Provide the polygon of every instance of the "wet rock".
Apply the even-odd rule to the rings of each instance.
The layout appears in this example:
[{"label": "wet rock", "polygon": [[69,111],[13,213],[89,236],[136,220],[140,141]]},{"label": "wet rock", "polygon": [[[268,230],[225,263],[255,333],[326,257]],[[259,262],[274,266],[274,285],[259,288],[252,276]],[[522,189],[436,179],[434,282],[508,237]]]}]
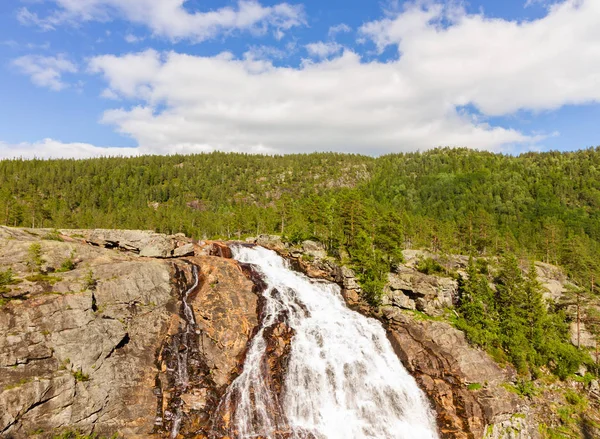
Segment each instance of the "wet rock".
[{"label": "wet rock", "polygon": [[[170,359],[178,353],[173,351],[173,344],[169,340],[175,339],[182,330],[182,318],[173,318],[166,341],[159,356],[160,372],[158,381],[160,385],[158,407],[159,431],[168,432],[172,427],[172,414],[181,409],[184,421],[179,430],[182,435],[209,436],[216,415],[215,412],[226,389],[241,371],[244,356],[250,339],[258,322],[257,311],[257,286],[245,274],[236,261],[223,257],[202,256],[188,259],[199,268],[200,284],[197,290],[188,299],[195,317],[197,333],[189,338],[187,347],[177,344],[187,351],[189,384],[185,388],[179,385]],[[225,251],[226,246],[221,244],[213,249],[221,249],[220,254]]]},{"label": "wet rock", "polygon": [[223,258],[232,259],[232,254],[231,250],[226,244],[219,242],[209,242],[208,245],[208,255],[213,256],[217,256]]},{"label": "wet rock", "polygon": [[[517,396],[504,389],[500,384],[515,379],[515,373],[512,368],[502,369],[484,352],[473,348],[468,344],[464,333],[443,322],[433,321],[420,321],[407,314],[400,318],[394,311],[388,310],[383,313],[390,327],[389,337],[397,353],[405,366],[433,401],[436,411],[439,427],[444,438],[458,438],[483,437],[486,425],[495,424],[518,412],[520,404]],[[467,390],[468,383],[480,383],[483,389],[476,391]]]}]

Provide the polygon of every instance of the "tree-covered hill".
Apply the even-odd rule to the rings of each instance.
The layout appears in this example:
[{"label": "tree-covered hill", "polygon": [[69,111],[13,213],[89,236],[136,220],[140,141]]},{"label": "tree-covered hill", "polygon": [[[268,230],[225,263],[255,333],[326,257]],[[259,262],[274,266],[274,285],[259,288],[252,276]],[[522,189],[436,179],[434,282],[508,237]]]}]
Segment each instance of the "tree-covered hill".
[{"label": "tree-covered hill", "polygon": [[600,148],[571,152],[528,153],[516,157],[469,150],[445,148],[419,153],[385,155],[378,158],[354,155],[319,153],[304,155],[268,156],[216,153],[186,156],[150,156],[130,158],[102,158],[86,160],[0,160],[0,223],[13,226],[88,228],[142,228],[171,233],[182,232],[198,238],[215,237],[234,238],[265,233],[283,233],[291,240],[314,238],[326,243],[330,252],[345,255],[363,271],[364,280],[375,292],[380,275],[401,256],[399,250],[410,247],[427,248],[436,252],[491,255],[508,253],[562,264],[576,280],[585,285],[593,274],[600,278],[597,256],[600,249]]}]

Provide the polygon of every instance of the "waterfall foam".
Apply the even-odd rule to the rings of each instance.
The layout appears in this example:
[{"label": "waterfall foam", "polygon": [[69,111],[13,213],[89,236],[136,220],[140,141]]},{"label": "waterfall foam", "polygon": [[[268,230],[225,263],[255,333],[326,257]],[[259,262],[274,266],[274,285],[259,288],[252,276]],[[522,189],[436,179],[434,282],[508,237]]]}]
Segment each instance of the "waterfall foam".
[{"label": "waterfall foam", "polygon": [[[286,261],[274,252],[263,248],[234,245],[232,249],[234,258],[243,263],[252,264],[266,285],[263,295],[265,300],[261,326],[250,344],[242,372],[230,386],[220,405],[230,405],[235,398],[235,408],[231,421],[230,436],[238,438],[262,437],[267,438],[325,438],[329,439],[374,438],[434,439],[438,437],[434,417],[425,396],[397,358],[380,322],[366,317],[347,308],[336,284],[311,279],[290,269]],[[282,318],[294,332],[282,395],[273,395],[268,388],[268,379],[263,372],[266,344],[264,337],[264,330]],[[273,413],[284,415],[276,418]]]}]

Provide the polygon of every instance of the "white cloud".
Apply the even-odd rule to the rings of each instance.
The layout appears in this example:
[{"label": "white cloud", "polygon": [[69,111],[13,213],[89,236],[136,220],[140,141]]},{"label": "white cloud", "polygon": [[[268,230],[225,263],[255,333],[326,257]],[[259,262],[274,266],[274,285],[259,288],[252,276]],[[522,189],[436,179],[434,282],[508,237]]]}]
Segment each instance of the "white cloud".
[{"label": "white cloud", "polygon": [[[36,142],[25,142],[14,144],[0,141],[0,159],[20,158],[25,159],[50,159],[69,158],[82,159],[98,157],[113,157],[118,156],[125,157],[145,155],[192,154],[214,152],[214,147],[205,144],[191,143],[165,144],[160,146],[116,147],[107,147],[78,142],[67,143],[49,138]],[[237,148],[224,149],[231,152],[250,152],[260,154],[270,154],[276,151],[258,145],[249,150]]]},{"label": "white cloud", "polygon": [[138,43],[144,40],[144,38],[143,37],[139,37],[135,35],[131,34],[126,34],[124,38],[127,43],[133,44]]},{"label": "white cloud", "polygon": [[41,87],[46,87],[58,91],[68,87],[68,84],[62,81],[62,75],[65,73],[76,73],[78,69],[76,65],[63,54],[60,54],[54,57],[52,56],[28,55],[20,57],[12,61],[12,65],[25,74],[29,76],[34,84]]},{"label": "white cloud", "polygon": [[[569,104],[600,102],[600,2],[593,0],[568,0],[549,8],[546,16],[537,20],[520,23],[468,14],[462,10],[428,2],[420,2],[382,20],[365,24],[360,31],[362,36],[371,40],[382,50],[389,46],[397,48],[399,57],[392,61],[365,61],[356,53],[346,50],[333,57],[303,63],[297,68],[275,66],[256,49],[240,59],[227,52],[211,58],[151,50],[119,56],[108,55],[91,58],[88,70],[103,76],[107,84],[105,96],[121,99],[120,107],[105,112],[102,121],[115,127],[117,131],[136,140],[139,146],[127,152],[159,154],[218,150],[273,153],[277,152],[342,151],[374,154],[432,148],[438,146],[462,146],[499,151],[513,151],[516,144],[522,150],[534,148],[545,137],[556,133],[526,133],[489,124],[490,116],[507,116],[519,110],[547,111]],[[476,118],[463,108],[472,104],[482,113]]]},{"label": "white cloud", "polygon": [[338,33],[347,33],[352,31],[352,29],[348,25],[344,23],[340,23],[340,24],[333,26],[332,25],[329,29],[328,34],[330,38],[334,38]]},{"label": "white cloud", "polygon": [[240,60],[227,53],[214,57],[200,57],[174,53],[163,54],[151,50],[121,57],[109,55],[93,59],[89,68],[104,75],[111,92],[126,99],[143,100],[144,104],[129,108],[118,108],[105,112],[103,122],[116,126],[118,131],[133,138],[148,151],[164,152],[187,144],[222,150],[256,152],[302,152],[318,150],[353,151],[371,153],[424,149],[441,145],[464,145],[487,149],[494,149],[506,144],[537,141],[516,131],[491,127],[458,114],[453,105],[442,97],[429,94],[426,87],[417,88],[399,71],[396,64],[373,63],[363,64],[357,54],[347,51],[340,57],[318,63],[309,63],[300,69],[276,67],[267,61],[247,58]]},{"label": "white cloud", "polygon": [[[416,84],[425,95],[435,95],[453,105],[473,104],[487,116],[500,116],[513,113],[521,109],[539,111],[555,109],[567,104],[580,104],[600,101],[600,95],[600,2],[596,0],[568,0],[550,7],[546,16],[535,21],[517,22],[487,18],[482,15],[467,15],[463,10],[447,9],[438,4],[425,8],[413,5],[396,17],[365,24],[361,29],[362,33],[373,40],[379,48],[396,44],[401,58],[395,64],[398,70],[409,83]],[[445,17],[452,23],[444,27],[440,23]]]},{"label": "white cloud", "polygon": [[249,31],[255,34],[263,34],[270,28],[274,29],[274,34],[281,39],[284,30],[305,24],[304,11],[303,6],[281,3],[270,6],[262,6],[257,0],[239,0],[236,8],[227,7],[205,12],[190,12],[183,6],[188,0],[50,0],[59,7],[48,16],[42,17],[26,8],[22,8],[18,14],[19,21],[24,24],[36,25],[45,30],[51,30],[62,24],[78,25],[82,22],[91,21],[106,21],[116,18],[123,18],[133,23],[146,26],[156,35],[168,38],[172,40],[187,39],[197,42],[203,41],[224,33],[235,31]]},{"label": "white cloud", "polygon": [[52,139],[45,139],[41,141],[32,143],[25,142],[16,144],[11,144],[0,141],[0,159],[11,158],[16,158],[31,159],[36,158],[40,159],[59,158],[76,158],[78,159],[105,156],[131,156],[140,154],[140,148],[114,148],[100,147],[85,143],[64,143],[60,141]]},{"label": "white cloud", "polygon": [[319,58],[326,58],[330,56],[338,53],[342,50],[342,46],[335,42],[321,42],[310,43],[305,46],[309,55]]}]

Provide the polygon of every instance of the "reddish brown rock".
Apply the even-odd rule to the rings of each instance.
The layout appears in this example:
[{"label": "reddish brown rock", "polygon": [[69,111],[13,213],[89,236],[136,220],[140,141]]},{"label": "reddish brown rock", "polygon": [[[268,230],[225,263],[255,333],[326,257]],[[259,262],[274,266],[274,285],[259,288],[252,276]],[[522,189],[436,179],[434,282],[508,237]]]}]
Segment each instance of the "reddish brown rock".
[{"label": "reddish brown rock", "polygon": [[[193,334],[187,335],[187,346],[181,346],[180,335],[184,327],[181,314],[172,318],[167,338],[159,355],[160,372],[158,381],[161,385],[158,404],[160,423],[158,431],[168,432],[172,429],[174,416],[178,409],[182,411],[183,417],[179,433],[185,436],[192,434],[202,437],[209,437],[216,409],[226,389],[240,371],[246,349],[258,322],[257,313],[257,298],[254,285],[245,275],[237,263],[233,260],[220,257],[202,256],[187,260],[199,268],[199,286],[187,297],[197,321]],[[177,356],[177,347],[187,350],[189,384],[184,387],[178,385],[173,371]],[[190,285],[192,281],[191,266],[180,263],[182,284]]]}]

